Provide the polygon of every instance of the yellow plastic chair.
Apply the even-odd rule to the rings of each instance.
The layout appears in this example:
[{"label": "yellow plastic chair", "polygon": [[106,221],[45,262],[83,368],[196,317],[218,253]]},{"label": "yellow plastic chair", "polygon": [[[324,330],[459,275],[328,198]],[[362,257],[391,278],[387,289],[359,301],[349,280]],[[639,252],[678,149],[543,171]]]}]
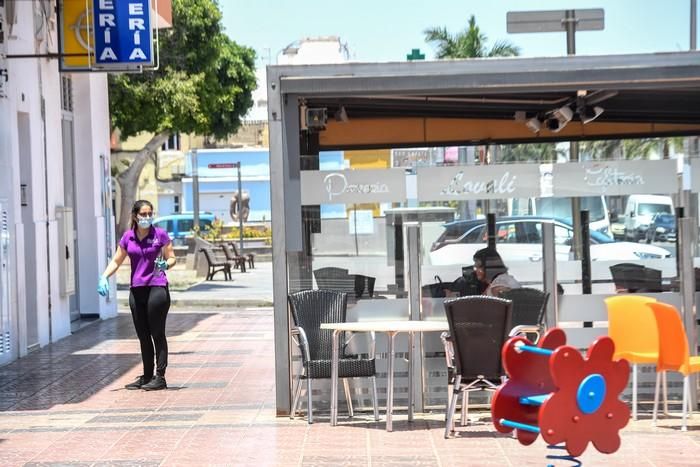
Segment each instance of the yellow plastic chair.
[{"label": "yellow plastic chair", "polygon": [[[608,334],[615,344],[615,350],[614,359],[626,359],[632,364],[633,378],[633,387],[632,414],[633,420],[637,420],[638,386],[638,364],[656,364],[659,357],[659,341],[656,320],[654,314],[647,304],[656,302],[656,298],[638,295],[623,295],[605,298],[608,314]],[[664,409],[667,413],[667,386],[664,378]],[[659,376],[657,372],[657,384]]]},{"label": "yellow plastic chair", "polygon": [[[682,431],[687,431],[687,418],[688,412],[692,412],[690,405],[690,395],[689,374],[700,372],[700,356],[690,356],[687,336],[679,312],[674,306],[662,303],[650,303],[646,305],[654,312],[657,323],[659,339],[659,359],[657,365],[657,372],[676,371],[682,373],[684,377],[682,411]],[[655,396],[653,415],[653,423],[656,424],[657,412],[657,397]]]}]

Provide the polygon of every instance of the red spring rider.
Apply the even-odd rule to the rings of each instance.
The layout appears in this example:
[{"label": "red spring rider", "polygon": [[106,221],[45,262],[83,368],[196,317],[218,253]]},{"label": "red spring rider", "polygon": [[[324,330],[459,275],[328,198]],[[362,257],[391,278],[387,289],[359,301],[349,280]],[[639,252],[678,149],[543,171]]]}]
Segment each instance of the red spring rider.
[{"label": "red spring rider", "polygon": [[493,398],[491,407],[493,423],[499,432],[508,433],[515,429],[518,441],[525,445],[533,444],[540,433],[549,446],[564,443],[569,454],[575,457],[583,453],[590,440],[598,451],[609,454],[615,452],[620,446],[619,431],[629,422],[630,408],[618,398],[627,385],[629,374],[629,363],[625,360],[613,361],[614,343],[608,336],[598,338],[592,345],[584,358],[575,347],[566,345],[566,336],[560,328],[552,328],[539,342],[536,346],[524,337],[513,337],[506,342],[502,349],[504,368],[509,379],[498,390]]}]

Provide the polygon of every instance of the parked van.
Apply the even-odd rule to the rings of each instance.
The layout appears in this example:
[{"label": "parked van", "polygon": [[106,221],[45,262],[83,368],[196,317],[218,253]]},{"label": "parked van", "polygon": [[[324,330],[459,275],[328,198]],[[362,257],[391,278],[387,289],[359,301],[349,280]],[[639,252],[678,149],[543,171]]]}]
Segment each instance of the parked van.
[{"label": "parked van", "polygon": [[646,237],[647,231],[655,215],[660,213],[667,214],[674,214],[673,200],[670,196],[650,195],[630,195],[627,201],[625,212],[625,238],[633,241],[637,241]]},{"label": "parked van", "polygon": [[[508,216],[535,216],[557,218],[565,220],[571,223],[573,222],[571,211],[571,198],[560,198],[549,197],[545,198],[514,198],[508,200]],[[589,196],[580,198],[580,202],[581,210],[589,210],[589,226],[591,231],[599,232],[613,239],[606,201],[604,196]]]},{"label": "parked van", "polygon": [[[166,230],[175,245],[184,243],[185,238],[192,236],[194,224],[194,213],[183,213],[181,214],[176,214],[159,217],[154,220],[153,225]],[[214,214],[208,212],[199,214],[200,231],[203,231],[212,225],[215,218]]]}]

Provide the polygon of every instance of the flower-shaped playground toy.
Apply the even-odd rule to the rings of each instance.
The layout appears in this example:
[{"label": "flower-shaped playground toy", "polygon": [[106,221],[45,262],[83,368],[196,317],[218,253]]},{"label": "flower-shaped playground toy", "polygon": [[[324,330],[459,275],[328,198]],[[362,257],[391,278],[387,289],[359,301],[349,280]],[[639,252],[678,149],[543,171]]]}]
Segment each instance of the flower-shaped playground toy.
[{"label": "flower-shaped playground toy", "polygon": [[547,333],[536,346],[523,337],[512,337],[503,347],[504,368],[509,378],[496,393],[492,402],[492,419],[497,430],[505,433],[517,429],[517,438],[522,444],[529,445],[541,434],[544,440],[552,446],[564,442],[570,455],[577,456],[583,453],[590,440],[598,451],[605,453],[614,453],[620,446],[619,430],[628,424],[630,408],[618,398],[626,386],[629,375],[629,363],[625,360],[613,361],[614,342],[607,336],[598,338],[589,349],[585,358],[573,347],[565,345],[565,333],[556,327]]}]

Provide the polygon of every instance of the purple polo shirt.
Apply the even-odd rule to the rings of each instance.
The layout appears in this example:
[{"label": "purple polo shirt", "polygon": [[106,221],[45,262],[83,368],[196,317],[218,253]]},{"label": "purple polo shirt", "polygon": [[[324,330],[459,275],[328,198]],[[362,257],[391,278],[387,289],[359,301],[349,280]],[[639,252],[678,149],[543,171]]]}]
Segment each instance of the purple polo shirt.
[{"label": "purple polo shirt", "polygon": [[166,275],[164,271],[159,271],[155,269],[155,261],[161,253],[162,248],[171,242],[168,233],[163,229],[152,226],[146,237],[139,241],[135,229],[129,229],[123,235],[119,243],[122,249],[126,251],[131,263],[131,287],[148,286],[166,286],[168,283]]}]

